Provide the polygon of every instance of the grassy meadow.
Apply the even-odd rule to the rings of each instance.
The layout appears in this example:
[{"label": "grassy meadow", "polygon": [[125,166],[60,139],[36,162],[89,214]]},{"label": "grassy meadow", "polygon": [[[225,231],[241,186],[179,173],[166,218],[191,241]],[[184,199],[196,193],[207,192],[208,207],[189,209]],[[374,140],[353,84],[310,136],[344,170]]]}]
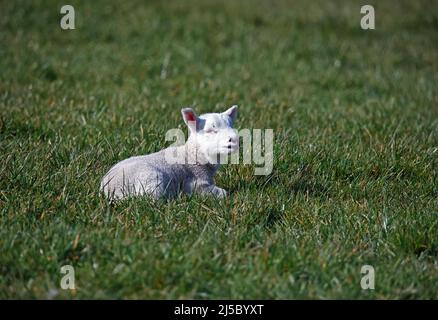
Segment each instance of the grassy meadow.
[{"label": "grassy meadow", "polygon": [[[61,30],[60,25],[62,1],[0,1],[0,299],[121,299],[438,299],[438,3],[433,1],[369,1],[375,8],[376,30],[361,30],[360,1],[212,0],[200,1],[70,1],[76,10],[76,30]],[[164,136],[169,128],[185,128],[179,109],[190,105],[199,113],[224,110],[235,103],[239,105],[236,129],[274,129],[274,171],[269,176],[254,176],[255,165],[223,165],[216,178],[217,185],[229,191],[230,197],[222,201],[196,196],[154,203],[138,197],[111,207],[99,193],[99,181],[112,164],[130,156],[151,153],[169,145]],[[61,290],[62,265],[72,265],[75,269],[76,290]],[[375,290],[361,290],[361,266],[370,264],[375,270]]]}]

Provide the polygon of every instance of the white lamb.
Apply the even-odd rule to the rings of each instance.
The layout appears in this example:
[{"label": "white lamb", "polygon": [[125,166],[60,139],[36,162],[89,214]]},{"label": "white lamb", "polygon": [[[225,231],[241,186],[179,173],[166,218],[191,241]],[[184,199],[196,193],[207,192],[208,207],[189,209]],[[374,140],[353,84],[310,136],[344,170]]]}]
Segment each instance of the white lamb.
[{"label": "white lamb", "polygon": [[[237,133],[232,127],[237,114],[237,106],[233,106],[222,113],[210,113],[199,116],[190,108],[181,109],[183,118],[189,129],[189,137],[185,145],[170,147],[148,155],[132,157],[122,161],[113,166],[103,178],[99,189],[111,200],[117,200],[132,196],[151,196],[155,198],[171,198],[176,196],[180,193],[190,194],[194,192],[211,195],[222,198],[228,194],[224,189],[215,186],[214,177],[219,166],[218,159],[221,155],[228,155],[237,151],[239,147],[239,137]],[[169,155],[180,155],[176,164]]]}]

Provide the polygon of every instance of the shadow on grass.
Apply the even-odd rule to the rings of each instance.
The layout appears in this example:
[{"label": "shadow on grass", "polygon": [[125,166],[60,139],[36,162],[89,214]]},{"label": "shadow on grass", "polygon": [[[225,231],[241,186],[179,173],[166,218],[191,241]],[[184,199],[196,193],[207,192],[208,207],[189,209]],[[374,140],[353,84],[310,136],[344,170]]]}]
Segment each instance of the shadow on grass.
[{"label": "shadow on grass", "polygon": [[303,165],[301,168],[294,172],[289,171],[285,172],[278,171],[268,176],[257,176],[256,179],[252,181],[248,181],[248,185],[255,188],[261,192],[268,189],[274,189],[277,191],[283,191],[292,195],[301,194],[316,198],[325,198],[329,196],[329,188],[325,185],[317,181],[317,178],[313,172],[311,165]]}]

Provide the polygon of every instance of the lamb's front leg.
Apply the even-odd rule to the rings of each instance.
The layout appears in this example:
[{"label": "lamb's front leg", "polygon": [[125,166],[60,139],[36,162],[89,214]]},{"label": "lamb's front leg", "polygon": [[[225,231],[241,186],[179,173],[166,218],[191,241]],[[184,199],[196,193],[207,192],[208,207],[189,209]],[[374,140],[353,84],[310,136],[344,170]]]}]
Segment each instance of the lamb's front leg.
[{"label": "lamb's front leg", "polygon": [[204,182],[202,182],[196,185],[196,191],[202,194],[211,195],[217,198],[224,198],[228,195],[227,194],[226,190],[223,189],[218,187],[213,184],[209,184]]},{"label": "lamb's front leg", "polygon": [[227,191],[223,189],[216,186],[212,186],[212,190],[211,188],[210,193],[214,195],[215,197],[219,198],[223,198],[227,197]]}]

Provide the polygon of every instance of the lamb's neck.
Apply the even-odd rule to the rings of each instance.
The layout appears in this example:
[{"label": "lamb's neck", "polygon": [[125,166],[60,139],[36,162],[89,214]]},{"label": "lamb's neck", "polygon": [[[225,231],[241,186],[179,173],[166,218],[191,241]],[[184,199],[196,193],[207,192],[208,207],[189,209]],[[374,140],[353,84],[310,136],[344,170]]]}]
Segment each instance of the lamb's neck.
[{"label": "lamb's neck", "polygon": [[189,138],[186,143],[183,147],[185,148],[186,156],[187,163],[192,165],[196,167],[198,171],[202,171],[211,176],[212,177],[214,176],[220,165],[216,163],[211,163],[212,161],[202,152],[201,152],[198,144]]}]

